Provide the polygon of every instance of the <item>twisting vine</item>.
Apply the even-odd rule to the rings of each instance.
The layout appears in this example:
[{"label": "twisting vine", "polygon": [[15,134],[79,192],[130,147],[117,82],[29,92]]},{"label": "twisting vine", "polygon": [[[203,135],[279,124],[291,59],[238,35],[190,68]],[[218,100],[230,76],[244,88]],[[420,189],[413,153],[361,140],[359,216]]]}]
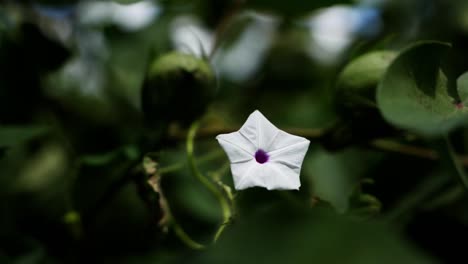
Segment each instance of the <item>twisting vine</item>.
[{"label": "twisting vine", "polygon": [[195,121],[190,127],[187,136],[186,144],[187,158],[188,162],[192,175],[212,193],[217,199],[221,207],[223,220],[214,237],[215,243],[231,219],[232,215],[232,208],[227,198],[216,184],[202,174],[198,168],[195,161],[194,152],[194,143],[197,131],[200,125],[199,121]]}]

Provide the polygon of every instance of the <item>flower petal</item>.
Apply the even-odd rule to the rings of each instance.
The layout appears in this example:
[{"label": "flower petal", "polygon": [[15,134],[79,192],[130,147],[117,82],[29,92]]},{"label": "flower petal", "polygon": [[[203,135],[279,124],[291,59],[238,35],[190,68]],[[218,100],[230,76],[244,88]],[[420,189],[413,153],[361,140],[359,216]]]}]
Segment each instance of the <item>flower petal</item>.
[{"label": "flower petal", "polygon": [[255,110],[248,118],[244,124],[239,131],[242,135],[249,139],[250,142],[258,149],[262,149],[268,152],[267,148],[275,138],[277,133],[278,133],[279,129],[273,125],[270,121],[263,116],[259,110]]},{"label": "flower petal", "polygon": [[233,176],[234,186],[236,190],[241,190],[256,186],[262,186],[264,185],[262,177],[258,177],[258,169],[259,165],[256,161],[252,160],[244,163],[239,163],[231,164],[231,171]]},{"label": "flower petal", "polygon": [[218,135],[216,138],[226,153],[229,159],[231,164],[237,163],[241,163],[249,161],[254,159],[255,148],[250,142],[249,140],[244,137],[238,132],[232,132],[234,133],[224,134]]},{"label": "flower petal", "polygon": [[235,188],[237,190],[241,190],[253,187],[262,187],[271,190],[297,190],[300,186],[299,171],[290,168],[282,164],[272,164],[274,163],[259,164],[252,161],[242,164],[231,164],[231,170],[233,175]]},{"label": "flower petal", "polygon": [[302,166],[303,160],[308,149],[310,142],[309,140],[302,138],[303,139],[291,145],[285,146],[269,153],[270,157],[270,163],[281,164],[293,170],[299,175],[301,167]]},{"label": "flower petal", "polygon": [[296,169],[291,169],[290,167],[280,164],[270,163],[265,169],[265,173],[268,178],[269,176],[267,183],[265,187],[269,190],[298,190],[301,185],[300,180],[300,168]]},{"label": "flower petal", "polygon": [[[227,154],[230,160],[235,189],[240,190],[252,187],[263,187],[269,190],[297,190],[300,186],[300,172],[302,163],[310,143],[307,139],[289,134],[278,129],[272,124],[256,109],[248,118],[246,122],[238,132],[219,135],[216,138]],[[261,149],[266,152],[269,158],[265,162],[257,161],[254,154]]]},{"label": "flower petal", "polygon": [[269,147],[267,152],[271,153],[274,152],[278,152],[287,147],[305,142],[311,142],[305,138],[293,135],[292,135],[281,130],[280,129],[274,141],[272,141]]}]

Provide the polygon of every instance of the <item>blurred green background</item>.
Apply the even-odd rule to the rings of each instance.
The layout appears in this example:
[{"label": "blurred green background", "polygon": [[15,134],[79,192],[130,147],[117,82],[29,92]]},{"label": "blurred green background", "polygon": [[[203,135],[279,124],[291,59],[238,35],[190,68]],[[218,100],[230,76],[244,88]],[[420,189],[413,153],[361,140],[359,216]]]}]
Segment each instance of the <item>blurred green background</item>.
[{"label": "blurred green background", "polygon": [[[466,263],[464,239],[468,234],[468,195],[463,183],[468,141],[465,111],[452,120],[452,110],[464,103],[463,81],[456,81],[468,68],[468,2],[461,0],[316,0],[312,1],[240,0],[129,0],[123,1],[5,0],[0,2],[0,263],[423,263]],[[215,139],[217,133],[236,130],[256,108],[281,129],[299,131],[312,140],[301,171],[302,188],[298,191],[234,190],[228,160]],[[430,113],[442,113],[441,123],[432,123],[434,116],[399,108],[406,91],[420,90],[435,83],[444,85],[448,94],[423,90],[433,101],[407,96],[428,108]],[[223,217],[219,199],[194,176],[191,158],[195,159],[196,166],[229,204],[231,215],[227,221]],[[187,130],[195,120],[202,120],[193,155],[186,152]],[[411,46],[423,40],[432,40],[450,44],[450,50],[439,61],[439,44]],[[215,243],[214,236],[221,226],[223,231]],[[444,75],[439,83],[439,69]]]}]

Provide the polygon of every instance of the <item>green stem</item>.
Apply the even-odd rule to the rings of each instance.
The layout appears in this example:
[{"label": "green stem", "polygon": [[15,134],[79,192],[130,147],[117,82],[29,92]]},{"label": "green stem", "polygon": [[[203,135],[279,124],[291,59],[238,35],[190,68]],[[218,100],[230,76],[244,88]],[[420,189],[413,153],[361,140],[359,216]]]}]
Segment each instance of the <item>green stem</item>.
[{"label": "green stem", "polygon": [[[377,139],[369,142],[363,146],[379,151],[390,152],[429,160],[440,160],[440,155],[433,149],[401,143],[390,139]],[[297,128],[291,128],[289,129],[285,129],[286,132],[296,135],[304,137],[312,141],[319,142],[329,131],[329,129],[323,128],[305,128],[301,129]],[[218,127],[214,126],[199,130],[196,135],[197,139],[213,139],[217,134],[229,133],[238,130],[240,127]],[[188,136],[187,131],[175,130],[170,133],[169,137],[173,140],[186,140]],[[457,156],[457,158],[463,166],[468,167],[468,156]]]},{"label": "green stem", "polygon": [[[391,222],[400,221],[399,226],[404,226],[414,213],[416,208],[420,207],[422,203],[426,201],[431,197],[437,197],[443,187],[450,183],[450,178],[446,177],[446,174],[438,172],[439,175],[435,175],[427,179],[414,190],[406,196],[402,198],[400,203],[392,210],[387,214],[386,219]],[[427,152],[427,154],[407,147],[403,148],[403,149],[408,150],[404,153],[411,153],[415,156],[424,157],[432,159],[439,159],[449,165],[452,171],[458,175],[458,179],[465,188],[468,188],[468,178],[467,178],[462,165],[463,160],[456,154],[450,141],[446,135],[443,141],[436,141],[434,146],[438,151]],[[401,149],[398,145],[391,144],[391,146]],[[386,150],[389,145],[386,146],[381,144],[380,147],[385,146]]]},{"label": "green stem", "polygon": [[415,146],[403,144],[394,141],[382,139],[378,139],[370,142],[369,146],[377,150],[399,153],[401,154],[432,160],[437,160],[439,157],[435,150],[423,148]]},{"label": "green stem", "polygon": [[225,227],[230,220],[232,215],[231,208],[228,202],[225,197],[217,187],[214,183],[207,178],[199,171],[195,161],[194,152],[194,141],[197,131],[199,127],[199,122],[194,122],[191,126],[188,132],[186,144],[187,155],[188,163],[193,174],[200,183],[201,183],[216,197],[220,204],[222,211],[223,222],[216,233],[214,237],[215,243],[223,231]]},{"label": "green stem", "polygon": [[185,163],[179,162],[181,163],[177,163],[170,165],[169,166],[160,168],[158,171],[160,175],[166,174],[178,171],[184,168],[186,165]]},{"label": "green stem", "polygon": [[[220,168],[215,171],[210,174],[212,175],[210,175],[213,180],[217,182],[221,181],[222,176],[229,171],[230,166],[230,162],[227,160]],[[200,164],[200,160],[198,163]]]},{"label": "green stem", "polygon": [[192,239],[190,237],[182,228],[180,225],[178,225],[174,220],[172,223],[172,227],[175,233],[180,240],[189,247],[193,249],[199,250],[205,248],[205,246],[199,243],[198,243]]},{"label": "green stem", "polygon": [[[192,239],[177,222],[173,215],[169,204],[160,186],[161,177],[156,171],[154,174],[150,175],[150,179],[145,183],[150,185],[153,189],[159,196],[159,204],[163,214],[162,218],[159,221],[159,225],[173,229],[175,234],[184,244],[193,249],[203,249],[205,246],[197,242]],[[153,207],[153,203],[151,199],[145,199],[151,207]]]},{"label": "green stem", "polygon": [[[385,218],[388,222],[392,222],[393,224],[400,227],[405,226],[406,223],[412,216],[421,205],[432,197],[436,197],[439,190],[449,182],[450,178],[444,174],[431,176],[423,182],[418,185],[415,189],[403,197],[397,205],[386,214]],[[398,221],[400,223],[395,223]]]},{"label": "green stem", "polygon": [[229,220],[228,221],[224,221],[220,226],[216,232],[214,238],[214,242],[218,241],[219,238],[222,233],[227,225]]},{"label": "green stem", "polygon": [[468,177],[465,172],[463,166],[462,166],[458,157],[457,154],[456,154],[448,136],[445,136],[445,140],[447,151],[450,157],[456,171],[459,179],[463,185],[468,191]]},{"label": "green stem", "polygon": [[[171,173],[177,171],[178,171],[184,168],[188,165],[186,161],[181,162],[177,163],[164,167],[161,167],[158,171],[160,175]],[[216,149],[216,150],[209,153],[205,155],[200,157],[198,160],[198,164],[203,164],[223,156],[224,152],[220,149]]]}]

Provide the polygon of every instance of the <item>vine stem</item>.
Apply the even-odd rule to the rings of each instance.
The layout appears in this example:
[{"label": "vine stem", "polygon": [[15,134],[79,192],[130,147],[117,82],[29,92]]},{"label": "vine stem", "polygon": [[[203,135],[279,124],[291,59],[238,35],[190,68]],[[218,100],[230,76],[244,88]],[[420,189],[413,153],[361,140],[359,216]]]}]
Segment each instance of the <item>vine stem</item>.
[{"label": "vine stem", "polygon": [[[400,154],[435,161],[440,159],[439,153],[434,149],[405,144],[389,139],[378,139],[369,141],[364,147],[380,151],[397,153]],[[310,129],[298,128],[285,129],[286,132],[306,138],[312,141],[319,141],[330,131],[327,129],[320,129],[314,128]],[[192,135],[198,139],[212,139],[217,135],[237,131],[239,127],[228,127],[215,126],[201,129],[196,134]],[[187,139],[189,133],[187,131],[179,130],[172,130],[169,134],[170,139],[175,140],[182,140]],[[468,167],[468,157],[460,155],[454,154],[457,161],[464,167]]]},{"label": "vine stem", "polygon": [[161,226],[166,226],[166,228],[172,228],[175,234],[184,244],[193,249],[199,250],[205,248],[205,246],[199,243],[192,239],[178,223],[174,217],[170,206],[165,196],[163,191],[160,186],[161,174],[156,171],[155,169],[153,173],[148,173],[149,178],[147,182],[153,189],[157,193],[159,194],[159,204],[161,209],[164,213],[162,218],[160,219],[158,224]]},{"label": "vine stem", "polygon": [[199,250],[205,248],[205,246],[193,240],[183,229],[178,223],[173,220],[171,224],[172,227],[175,233],[180,240],[189,247],[193,249]]},{"label": "vine stem", "polygon": [[214,183],[207,178],[201,173],[196,165],[194,154],[194,143],[195,139],[200,123],[197,121],[190,126],[187,136],[186,147],[188,163],[192,173],[198,181],[206,187],[216,197],[220,204],[222,211],[223,222],[222,223],[215,234],[214,241],[216,242],[230,220],[232,215],[231,207],[225,197],[217,187]]},{"label": "vine stem", "polygon": [[[417,187],[417,188],[407,195],[403,197],[397,206],[386,215],[386,220],[390,222],[396,222],[398,219],[400,223],[399,226],[403,226],[415,211],[414,209],[420,207],[422,203],[427,202],[428,197],[441,196],[439,195],[434,195],[451,180],[444,173],[435,177],[428,178]],[[444,162],[450,166],[450,171],[457,175],[457,179],[464,188],[468,190],[468,178],[462,165],[462,161],[456,153],[448,136],[447,135],[441,140],[434,141],[435,148],[439,150],[440,154]],[[437,153],[433,151],[431,156],[427,156],[433,159],[437,157]]]},{"label": "vine stem", "polygon": [[[171,173],[177,171],[178,171],[184,168],[188,165],[186,161],[182,161],[168,166],[159,168],[158,171],[160,175]],[[217,150],[211,152],[198,158],[197,161],[198,164],[202,164],[207,162],[212,161],[221,157],[224,157],[224,153],[221,149],[217,149]]]},{"label": "vine stem", "polygon": [[444,138],[447,150],[448,153],[453,163],[455,169],[459,177],[460,181],[467,190],[468,190],[468,176],[467,176],[458,156],[456,154],[450,140],[448,136],[445,136]]}]

